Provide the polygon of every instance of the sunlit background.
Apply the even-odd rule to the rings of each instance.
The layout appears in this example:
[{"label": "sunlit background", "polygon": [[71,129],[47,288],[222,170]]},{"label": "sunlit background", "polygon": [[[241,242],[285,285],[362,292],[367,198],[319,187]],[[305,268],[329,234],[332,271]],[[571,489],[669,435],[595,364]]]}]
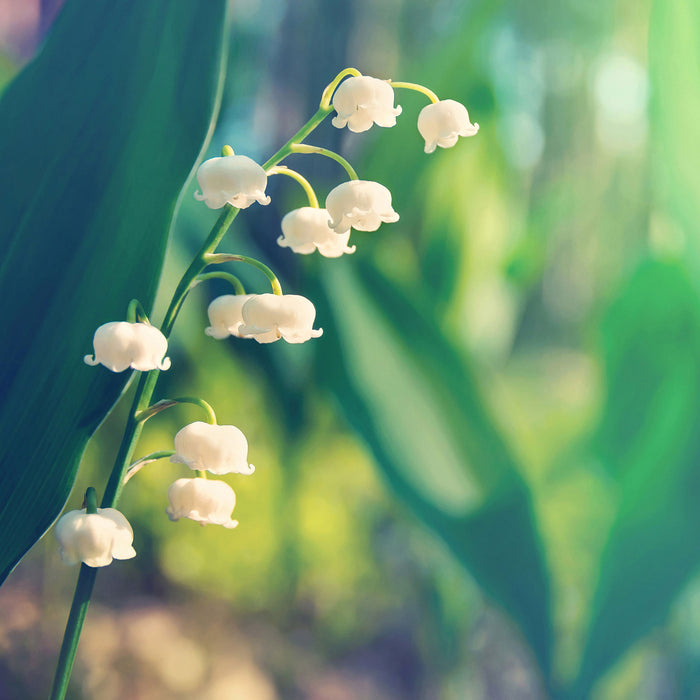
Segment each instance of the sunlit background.
[{"label": "sunlit background", "polygon": [[[164,461],[149,465],[127,486],[120,507],[134,527],[137,558],[101,571],[79,650],[70,698],[404,700],[536,699],[562,692],[577,676],[592,619],[602,616],[607,651],[587,655],[589,686],[576,698],[700,698],[700,581],[691,578],[700,555],[692,476],[700,467],[697,431],[700,313],[690,270],[697,271],[697,246],[664,206],[659,176],[665,158],[653,136],[673,128],[662,109],[654,110],[648,55],[650,1],[462,1],[302,2],[239,0],[231,4],[231,47],[223,102],[210,156],[227,144],[262,163],[315,111],[323,87],[348,64],[373,76],[425,83],[441,96],[462,101],[481,128],[478,136],[427,156],[415,125],[424,97],[397,90],[398,126],[353,136],[324,124],[309,141],[343,152],[362,177],[389,186],[401,220],[374,233],[352,233],[358,252],[339,260],[296,256],[276,245],[281,215],[304,202],[301,190],[285,177],[270,180],[271,206],[246,209],[220,249],[256,255],[278,271],[286,290],[313,298],[325,335],[299,347],[205,336],[207,302],[228,289],[220,280],[201,285],[191,294],[170,344],[174,370],[163,376],[157,397],[199,394],[247,435],[256,475],[226,477],[237,493],[236,531],[167,520],[167,487],[183,470]],[[0,697],[44,698],[51,679],[77,571],[61,565],[51,532],[27,556],[0,591]],[[58,3],[39,3],[0,2],[1,68],[4,83],[32,57]],[[179,210],[154,315],[159,321],[180,274],[216,218],[192,197],[191,182]],[[86,486],[104,484],[119,443],[129,400],[123,400],[91,441],[68,506],[78,508]],[[513,511],[473,536],[469,518],[509,489],[522,489],[534,507],[534,541]],[[137,454],[172,448],[172,434],[201,415],[185,405],[150,420]],[[320,199],[345,176],[336,163],[305,155],[288,160],[315,184]],[[551,675],[542,678],[549,623],[527,605],[530,594],[552,605]],[[552,581],[532,594],[528,560],[542,552]],[[523,562],[522,591],[516,566],[471,566],[473,559]],[[266,291],[264,277],[242,270],[248,291]],[[600,572],[611,598],[595,602]],[[666,470],[675,495],[666,494],[657,477]]]}]

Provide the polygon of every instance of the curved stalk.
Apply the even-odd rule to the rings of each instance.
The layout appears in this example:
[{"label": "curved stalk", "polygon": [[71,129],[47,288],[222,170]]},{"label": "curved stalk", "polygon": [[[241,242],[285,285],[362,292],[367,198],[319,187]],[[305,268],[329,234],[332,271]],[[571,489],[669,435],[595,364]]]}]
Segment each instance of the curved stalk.
[{"label": "curved stalk", "polygon": [[130,464],[123,479],[123,485],[126,485],[131,478],[146,465],[155,461],[173,456],[176,453],[172,450],[165,450],[152,453],[141,458]]},{"label": "curved stalk", "polygon": [[[140,374],[120,447],[100,507],[115,507],[121,494],[124,478],[144,424],[136,418],[140,413],[148,408],[159,376],[160,370],[154,370]],[[78,578],[63,640],[51,693],[50,700],[64,700],[74,661],[79,640],[96,577],[97,569],[82,564]],[[177,285],[160,329],[165,336],[169,336],[188,293],[206,267],[213,262],[210,258],[240,210],[227,204],[207,238],[202,245]],[[360,75],[356,69],[349,68],[340,72],[324,91],[318,110],[284,145],[263,164],[263,169],[267,170],[279,163],[321,123],[332,110],[330,103],[333,91],[346,75]],[[244,261],[261,269],[270,279],[275,294],[282,294],[281,285],[270,269],[262,264],[242,256],[223,256],[228,259]],[[229,156],[233,149],[224,147],[222,154]]]},{"label": "curved stalk", "polygon": [[292,153],[310,153],[322,155],[332,159],[339,163],[347,172],[351,180],[357,180],[359,179],[357,174],[348,161],[338,154],[331,150],[320,147],[304,144],[296,144],[292,146]]},{"label": "curved stalk", "polygon": [[277,295],[283,294],[280,282],[272,270],[262,262],[250,257],[234,254],[223,254],[211,254],[207,256],[208,264],[219,264],[227,262],[243,262],[256,268],[263,272],[271,283],[272,292]]},{"label": "curved stalk", "polygon": [[149,318],[139,300],[134,298],[129,303],[127,308],[126,317],[127,321],[132,323],[137,322],[141,322],[150,323]]},{"label": "curved stalk", "polygon": [[299,173],[285,166],[274,166],[267,171],[268,175],[282,174],[292,178],[300,184],[306,193],[309,203],[312,208],[319,208],[319,203],[316,194],[308,180]]},{"label": "curved stalk", "polygon": [[190,289],[194,288],[198,283],[211,279],[223,279],[231,283],[234,289],[234,293],[237,295],[245,295],[245,288],[238,278],[232,274],[225,271],[214,271],[199,275],[193,283]]},{"label": "curved stalk", "polygon": [[217,425],[217,420],[214,410],[211,405],[202,399],[195,397],[179,397],[174,399],[164,399],[154,404],[143,411],[139,412],[135,417],[136,421],[141,423],[146,421],[155,415],[167,409],[180,404],[193,404],[203,409],[207,414],[207,420],[212,425]]},{"label": "curved stalk", "polygon": [[393,88],[401,88],[419,92],[427,96],[431,101],[433,103],[439,102],[439,99],[433,91],[426,87],[418,84],[405,82],[400,82],[388,81]]}]

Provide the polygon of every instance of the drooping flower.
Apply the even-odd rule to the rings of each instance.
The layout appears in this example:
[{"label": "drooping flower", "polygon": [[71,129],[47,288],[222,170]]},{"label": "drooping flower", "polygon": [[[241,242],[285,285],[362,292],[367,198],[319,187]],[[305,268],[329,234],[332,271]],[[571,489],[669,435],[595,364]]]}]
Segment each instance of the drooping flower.
[{"label": "drooping flower", "polygon": [[242,311],[244,323],[239,329],[241,336],[252,337],[259,343],[269,343],[277,341],[281,338],[290,343],[301,343],[322,335],[322,329],[313,329],[316,312],[314,305],[309,299],[299,295],[284,295],[263,294],[255,296],[244,304]]},{"label": "drooping flower", "polygon": [[212,425],[198,421],[185,426],[174,437],[175,454],[170,458],[171,462],[186,464],[190,469],[210,472],[219,475],[230,473],[253,474],[255,467],[247,463],[248,444],[244,434],[234,425]]},{"label": "drooping flower", "polygon": [[479,125],[470,123],[469,117],[466,107],[457,101],[449,99],[430,104],[421,110],[418,119],[418,129],[421,135],[425,140],[425,153],[433,153],[438,145],[443,148],[449,148],[455,145],[460,136],[467,137],[475,135],[479,129]]},{"label": "drooping flower", "polygon": [[121,372],[129,368],[140,371],[167,370],[171,365],[170,359],[164,355],[167,351],[167,340],[160,330],[150,324],[141,322],[133,323],[120,321],[103,324],[95,332],[93,340],[94,355],[85,355],[84,362],[92,367],[100,363],[114,372]]},{"label": "drooping flower", "polygon": [[82,562],[91,567],[101,567],[109,565],[113,559],[128,559],[137,555],[132,545],[133,539],[132,528],[122,513],[112,508],[97,508],[97,513],[89,514],[83,509],[66,512],[56,523],[54,532],[59,544],[59,553],[65,565],[73,565]]},{"label": "drooping flower", "polygon": [[347,125],[352,132],[363,132],[367,130],[375,123],[379,126],[386,127],[393,127],[396,123],[396,118],[402,111],[400,106],[394,107],[394,92],[389,82],[368,76],[353,76],[341,83],[333,95],[332,104],[338,115],[332,119],[332,124],[340,129]]},{"label": "drooping flower", "polygon": [[250,158],[245,156],[230,155],[221,157],[214,157],[202,163],[197,172],[197,179],[201,192],[195,192],[194,197],[200,201],[204,201],[209,208],[216,209],[223,207],[227,203],[241,209],[247,208],[256,201],[265,206],[271,202],[270,197],[265,195],[265,190],[267,183],[267,175],[261,166]]},{"label": "drooping flower", "polygon": [[326,208],[331,218],[329,225],[336,233],[344,233],[353,228],[359,231],[372,231],[377,230],[382,222],[394,222],[399,220],[399,214],[392,208],[390,191],[384,186],[377,182],[358,180],[350,180],[335,187],[328,195],[325,202]]},{"label": "drooping flower", "polygon": [[217,524],[229,529],[235,528],[239,522],[230,518],[236,502],[235,492],[223,481],[200,478],[181,478],[174,482],[168,489],[169,506],[165,511],[172,522],[182,518],[187,518],[198,522],[203,526],[207,524]]},{"label": "drooping flower", "polygon": [[255,295],[242,294],[240,295],[223,295],[214,299],[209,305],[207,311],[209,319],[211,325],[204,330],[206,334],[217,339],[221,339],[231,336],[241,337],[239,329],[243,322],[242,312],[242,308],[245,303]]},{"label": "drooping flower", "polygon": [[283,233],[277,240],[278,246],[291,248],[295,253],[304,254],[310,254],[317,250],[323,257],[336,258],[346,253],[350,254],[355,252],[356,246],[348,246],[350,231],[338,235],[329,225],[329,215],[326,209],[304,207],[288,212],[282,220],[281,225]]}]

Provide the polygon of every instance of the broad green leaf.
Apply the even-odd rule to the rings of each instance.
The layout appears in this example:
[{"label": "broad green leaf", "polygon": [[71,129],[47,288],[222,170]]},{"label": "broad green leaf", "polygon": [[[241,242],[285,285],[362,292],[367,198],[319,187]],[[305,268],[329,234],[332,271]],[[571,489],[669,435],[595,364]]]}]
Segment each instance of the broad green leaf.
[{"label": "broad green leaf", "polygon": [[[137,296],[148,310],[153,302],[177,198],[209,134],[219,97],[225,14],[225,0],[200,3],[160,1],[118,3],[102,0],[68,0],[40,54],[7,89],[0,102],[0,190],[2,253],[0,272],[4,338],[0,376],[3,400],[0,409],[0,532],[0,582],[53,521],[67,500],[85,444],[123,389],[129,376],[83,365],[82,357],[91,351],[93,330],[106,321],[123,319],[129,299]],[[105,479],[112,465],[104,464]]]},{"label": "broad green leaf", "polygon": [[647,261],[639,267],[629,285],[610,307],[602,324],[603,356],[607,396],[597,437],[596,451],[603,466],[617,476],[638,468],[640,462],[651,460],[662,461],[674,448],[677,438],[677,428],[697,407],[697,391],[687,373],[689,347],[684,337],[694,329],[695,313],[694,302],[685,272],[675,264]]},{"label": "broad green leaf", "polygon": [[621,503],[602,558],[587,644],[574,697],[584,697],[597,678],[638,638],[665,619],[671,603],[700,563],[698,540],[700,517],[697,501],[700,490],[700,433],[698,426],[700,411],[700,304],[688,274],[681,264],[647,261],[640,266],[610,310],[603,326],[605,333],[604,347],[610,393],[600,434],[616,444],[605,452],[611,461],[610,471],[621,474]]},{"label": "broad green leaf", "polygon": [[323,278],[328,305],[319,315],[335,323],[319,346],[319,364],[325,381],[330,382],[345,416],[370,446],[387,481],[422,521],[437,532],[490,596],[497,600],[519,625],[536,654],[545,675],[548,671],[551,639],[548,578],[528,490],[517,471],[512,457],[485,409],[472,372],[425,312],[409,302],[393,285],[358,259],[351,265],[339,260]]}]

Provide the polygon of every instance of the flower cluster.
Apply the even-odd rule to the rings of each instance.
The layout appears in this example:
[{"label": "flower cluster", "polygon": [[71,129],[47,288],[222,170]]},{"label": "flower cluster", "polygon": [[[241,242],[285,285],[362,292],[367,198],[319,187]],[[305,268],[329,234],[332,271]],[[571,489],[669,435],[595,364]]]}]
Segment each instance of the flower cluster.
[{"label": "flower cluster", "polygon": [[[281,221],[281,233],[276,243],[304,256],[315,252],[330,259],[354,253],[357,246],[348,244],[352,231],[375,232],[381,224],[399,221],[399,214],[393,209],[390,189],[377,182],[359,179],[351,165],[337,153],[305,143],[290,141],[263,167],[247,156],[237,155],[226,145],[221,156],[203,162],[197,172],[198,191],[193,196],[211,209],[230,207],[244,210],[256,202],[266,206],[271,200],[265,192],[269,175],[286,174],[302,184],[310,204],[287,212]],[[167,335],[189,289],[213,275],[230,279],[236,293],[219,296],[208,305],[206,334],[218,340],[234,336],[267,344],[282,340],[295,345],[322,336],[323,330],[314,328],[316,310],[311,300],[296,294],[284,294],[274,273],[261,262],[241,255],[213,254],[217,243],[205,244],[183,278],[170,305],[163,332],[151,324],[136,299],[131,302],[127,317],[133,320],[132,306],[142,311],[137,320],[113,321],[99,326],[93,336],[94,353],[83,358],[88,365],[100,364],[115,373],[130,369],[143,372],[168,370]],[[181,464],[196,472],[195,478],[179,478],[169,486],[167,514],[172,522],[184,518],[203,524],[216,524],[232,530],[239,523],[231,518],[237,500],[233,489],[222,480],[208,479],[205,475],[252,474],[256,470],[248,461],[248,442],[239,427],[217,424],[213,409],[199,398],[162,400],[144,410],[153,388],[141,404],[144,382],[139,384],[130,421],[141,422],[180,402],[196,403],[209,412],[209,422],[192,422],[174,435],[174,451],[156,452],[133,463],[119,479],[123,484],[145,464],[169,456],[171,462]],[[419,85],[382,80],[348,69],[340,73],[323,94],[319,111],[299,133],[308,133],[334,109],[333,125],[359,134],[374,126],[393,127],[403,109],[395,104],[394,88],[406,88],[423,93],[432,101],[419,113],[417,126],[427,153],[454,146],[460,137],[474,136],[480,127],[471,123],[465,106],[453,100],[439,100],[433,92]],[[68,564],[82,563],[92,567],[104,567],[114,560],[134,557],[132,529],[124,516],[112,507],[96,508],[94,489],[88,489],[85,508],[68,512],[60,518],[55,528],[61,558]],[[299,173],[277,164],[292,153],[315,153],[329,157],[341,164],[351,178],[330,189],[322,209],[311,184]],[[207,265],[228,262],[247,262],[267,274],[273,293],[246,293],[239,279],[226,272],[202,274]],[[188,276],[200,262],[199,270]]]}]

